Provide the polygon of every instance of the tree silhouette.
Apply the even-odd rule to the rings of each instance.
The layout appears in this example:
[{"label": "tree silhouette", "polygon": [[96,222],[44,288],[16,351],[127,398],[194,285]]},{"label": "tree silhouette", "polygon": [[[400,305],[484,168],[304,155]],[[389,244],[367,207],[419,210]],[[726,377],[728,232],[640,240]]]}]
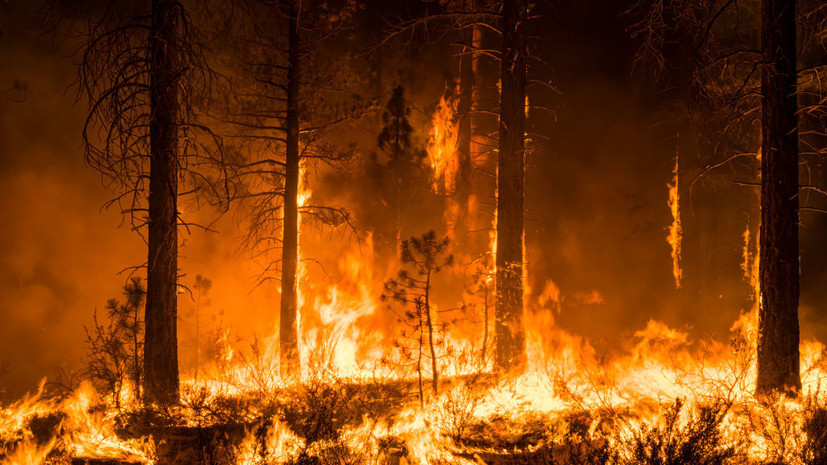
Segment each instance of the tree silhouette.
[{"label": "tree silhouette", "polygon": [[94,325],[91,331],[86,327],[86,340],[88,348],[88,359],[87,372],[113,399],[119,408],[125,383],[129,381],[136,400],[141,400],[142,396],[141,382],[143,367],[144,323],[140,314],[147,293],[141,278],[134,277],[124,286],[123,294],[126,299],[123,303],[116,299],[110,299],[105,306],[108,321],[104,324],[99,321],[96,312],[94,316]]},{"label": "tree silhouette", "polygon": [[387,158],[384,172],[383,195],[388,213],[385,218],[391,222],[390,230],[379,234],[380,247],[395,248],[400,243],[403,232],[406,206],[418,197],[417,187],[421,189],[427,182],[423,172],[423,160],[426,154],[414,145],[412,138],[413,129],[408,119],[410,111],[403,87],[395,87],[382,115],[383,127],[377,138],[377,145]]},{"label": "tree silhouette", "polygon": [[188,8],[202,13],[203,5],[165,0],[146,2],[105,1],[98,4],[80,4],[66,0],[52,0],[55,14],[78,20],[81,40],[78,85],[79,94],[88,100],[89,108],[83,131],[84,150],[87,163],[106,177],[118,194],[107,205],[118,205],[147,245],[146,263],[133,269],[146,268],[144,400],[150,403],[177,403],[179,396],[177,317],[179,226],[188,231],[191,225],[181,216],[181,196],[192,193],[196,199],[203,195],[225,207],[230,195],[221,139],[199,121],[193,102],[208,102],[214,74],[204,58],[198,39],[199,29],[190,16]]},{"label": "tree silhouette", "polygon": [[441,336],[446,328],[446,323],[436,323],[432,307],[431,292],[435,275],[453,263],[453,256],[447,253],[452,240],[448,237],[438,238],[435,232],[431,230],[420,237],[412,237],[403,241],[401,245],[401,260],[406,269],[400,270],[396,278],[386,281],[382,300],[388,300],[402,306],[404,312],[396,313],[400,320],[407,328],[402,330],[400,338],[394,342],[404,358],[417,371],[420,403],[424,405],[423,378],[423,360],[430,359],[433,394],[438,394],[438,360],[437,349],[443,342]]}]

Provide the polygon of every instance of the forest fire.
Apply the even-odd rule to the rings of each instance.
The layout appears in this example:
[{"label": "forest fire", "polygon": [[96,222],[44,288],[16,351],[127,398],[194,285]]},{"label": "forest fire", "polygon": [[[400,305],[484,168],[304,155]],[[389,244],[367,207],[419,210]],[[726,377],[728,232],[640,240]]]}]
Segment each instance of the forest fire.
[{"label": "forest fire", "polygon": [[[821,213],[827,92],[820,58],[827,49],[827,9],[814,1],[640,1],[619,5],[473,0],[432,2],[199,0],[130,2],[45,0],[34,6],[0,4],[0,39],[20,47],[10,60],[26,77],[50,63],[70,70],[76,95],[66,105],[68,136],[10,137],[9,147],[35,157],[54,141],[53,173],[41,159],[11,163],[3,152],[1,181],[21,190],[5,196],[50,204],[51,209],[23,208],[10,200],[0,240],[9,237],[8,259],[0,261],[10,341],[0,347],[0,464],[430,465],[453,464],[656,465],[827,464],[827,366],[819,267],[824,225],[801,212]],[[61,98],[43,90],[45,81],[64,89],[64,73],[46,73],[32,90],[21,80],[0,95],[0,140],[24,124],[37,128]],[[129,227],[92,233],[90,224],[113,213]],[[91,171],[95,178],[75,206],[69,187],[85,183]],[[38,38],[46,29],[53,39],[46,51]]]}]

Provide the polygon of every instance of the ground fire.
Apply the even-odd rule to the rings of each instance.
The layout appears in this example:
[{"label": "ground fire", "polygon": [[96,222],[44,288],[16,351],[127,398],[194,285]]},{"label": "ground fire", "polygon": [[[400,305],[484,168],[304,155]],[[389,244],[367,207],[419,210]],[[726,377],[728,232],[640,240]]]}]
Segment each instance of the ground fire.
[{"label": "ground fire", "polygon": [[827,273],[827,173],[821,158],[827,151],[827,11],[820,0],[639,0],[635,1],[381,0],[42,0],[0,4],[0,296],[0,464],[275,464],[316,465],[489,464],[628,465],[827,464],[827,357],[823,281]]}]

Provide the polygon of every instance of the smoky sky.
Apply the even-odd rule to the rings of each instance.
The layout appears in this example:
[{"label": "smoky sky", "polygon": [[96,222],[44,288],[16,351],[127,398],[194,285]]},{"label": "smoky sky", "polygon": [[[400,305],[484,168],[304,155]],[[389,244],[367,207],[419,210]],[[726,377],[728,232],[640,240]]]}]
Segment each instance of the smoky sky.
[{"label": "smoky sky", "polygon": [[[652,317],[700,335],[727,338],[727,330],[741,310],[749,309],[749,291],[740,268],[744,228],[757,216],[757,196],[727,181],[699,183],[698,204],[692,213],[684,203],[684,220],[701,240],[691,236],[683,259],[706,273],[704,285],[675,290],[667,231],[671,218],[666,198],[675,156],[674,134],[663,124],[662,90],[651,77],[634,74],[632,63],[637,44],[628,34],[630,1],[538,2],[531,51],[546,62],[531,68],[534,76],[553,83],[554,88],[529,91],[530,104],[548,109],[529,113],[529,131],[538,134],[528,161],[526,188],[526,259],[532,300],[553,281],[562,296],[554,311],[554,324],[600,343],[626,341]],[[43,31],[38,6],[13,1],[0,3],[0,91],[0,177],[0,368],[0,390],[16,396],[59,369],[74,370],[83,365],[85,328],[109,298],[119,297],[126,277],[121,270],[144,262],[145,244],[124,224],[117,209],[101,209],[113,193],[100,176],[84,164],[80,138],[86,107],[75,95],[76,60],[71,47]],[[258,267],[239,246],[238,216],[230,212],[216,223],[217,234],[194,233],[186,238],[181,252],[182,282],[191,286],[198,274],[213,280],[213,289],[198,305],[210,327],[236,328],[246,335],[271,331],[278,311],[278,292],[274,286],[255,286]],[[429,119],[454,59],[446,47],[429,47],[417,53],[397,50],[383,51],[389,68],[383,87],[405,84],[419,113],[412,118],[419,143],[427,138]],[[805,337],[825,335],[820,304],[823,248],[817,242],[825,222],[807,215],[802,238],[802,331]],[[182,367],[191,366],[194,300],[186,293],[180,297]],[[374,150],[379,118],[368,119],[351,138],[364,155]],[[398,12],[384,2],[382,12],[390,17],[422,10],[419,2],[399,2]],[[348,187],[311,186],[316,192],[346,200]],[[382,23],[375,9],[365,8],[360,28]],[[345,234],[318,233],[317,242],[353,240]],[[491,202],[491,194],[479,192],[480,201]],[[343,182],[356,186],[361,182],[345,176]],[[211,219],[214,212],[194,213]]]}]

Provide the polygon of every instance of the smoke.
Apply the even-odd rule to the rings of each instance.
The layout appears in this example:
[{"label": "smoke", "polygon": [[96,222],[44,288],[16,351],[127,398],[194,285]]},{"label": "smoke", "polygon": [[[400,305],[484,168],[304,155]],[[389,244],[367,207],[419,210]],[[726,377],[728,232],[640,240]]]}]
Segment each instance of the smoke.
[{"label": "smoke", "polygon": [[74,96],[70,88],[75,73],[71,60],[60,58],[49,37],[40,34],[33,9],[15,3],[1,5],[3,20],[0,24],[0,88],[8,89],[15,82],[26,91],[0,95],[0,251],[0,363],[4,367],[0,387],[9,396],[31,388],[43,377],[60,368],[76,370],[84,357],[83,326],[89,325],[94,307],[102,308],[107,296],[119,295],[121,284],[115,274],[123,268],[140,260],[140,243],[124,229],[115,229],[121,219],[116,211],[99,212],[109,194],[101,185],[99,178],[84,166],[78,137],[83,119],[83,109],[74,105]]},{"label": "smoke", "polygon": [[[528,161],[526,243],[531,299],[554,311],[549,323],[596,341],[597,348],[628,340],[652,318],[674,326],[724,338],[740,310],[748,307],[748,290],[740,269],[743,231],[758,210],[754,195],[730,183],[699,183],[700,195],[681,199],[686,241],[683,252],[686,280],[680,291],[674,288],[667,227],[672,223],[665,186],[672,178],[675,149],[674,135],[659,125],[661,110],[655,85],[629,71],[635,44],[624,31],[626,3],[594,1],[552,7],[540,4],[537,9],[546,24],[531,51],[549,63],[532,67],[533,76],[552,81],[560,93],[539,89],[530,90],[530,131],[536,134]],[[94,308],[102,309],[108,298],[119,297],[126,277],[117,272],[144,262],[145,247],[140,238],[122,226],[120,212],[100,208],[113,194],[83,161],[79,138],[86,110],[70,90],[76,72],[68,48],[39,33],[36,9],[13,2],[0,4],[0,91],[16,87],[14,98],[0,93],[0,369],[0,389],[14,397],[57,369],[81,369],[85,355],[83,326],[90,324]],[[201,316],[201,345],[217,327],[230,328],[238,339],[271,334],[278,319],[278,282],[255,283],[263,266],[238,245],[245,219],[243,213],[232,210],[213,226],[219,233],[192,232],[181,251],[182,285],[192,288],[198,274],[210,279],[214,285],[198,302],[186,291],[179,297],[181,369],[194,368],[196,303]],[[415,53],[391,52],[377,60],[387,68],[364,91],[383,105],[394,85],[403,85],[414,109],[411,118],[417,143],[424,148],[433,109],[441,97],[447,76],[458,71],[442,47],[424,47]],[[358,234],[341,230],[302,233],[303,256],[320,262],[308,262],[308,278],[319,292],[340,276],[335,263],[348,251],[359,250]],[[350,173],[326,172],[310,177],[315,202],[340,204],[358,212],[354,202],[371,195],[355,166]],[[355,144],[363,161],[374,151],[382,117],[370,117],[336,137],[342,145]],[[819,318],[816,308],[819,280],[810,277],[803,286],[805,334],[824,332],[823,325],[808,326],[806,320]],[[475,175],[476,200],[490,212],[491,162]],[[443,211],[418,211],[412,236],[442,225]],[[457,303],[459,280],[437,290],[445,309]],[[209,209],[193,213],[195,220],[211,221],[217,214]],[[816,257],[824,248],[813,245],[807,252]],[[26,86],[25,100],[17,102],[22,83]],[[823,235],[809,231],[810,245]],[[439,205],[439,199],[432,198],[422,204]],[[540,105],[554,110],[549,114],[540,111]]]}]

